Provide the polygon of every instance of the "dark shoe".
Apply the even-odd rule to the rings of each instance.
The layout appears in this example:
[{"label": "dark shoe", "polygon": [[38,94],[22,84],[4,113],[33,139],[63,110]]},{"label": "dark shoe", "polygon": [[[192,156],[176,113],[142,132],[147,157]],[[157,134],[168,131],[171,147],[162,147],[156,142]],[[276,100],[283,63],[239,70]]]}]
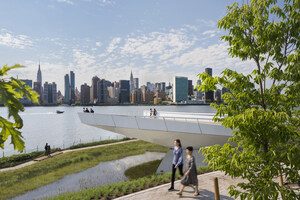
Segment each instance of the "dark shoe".
[{"label": "dark shoe", "polygon": [[174,187],[171,187],[167,190],[169,191],[173,191],[174,189]]}]

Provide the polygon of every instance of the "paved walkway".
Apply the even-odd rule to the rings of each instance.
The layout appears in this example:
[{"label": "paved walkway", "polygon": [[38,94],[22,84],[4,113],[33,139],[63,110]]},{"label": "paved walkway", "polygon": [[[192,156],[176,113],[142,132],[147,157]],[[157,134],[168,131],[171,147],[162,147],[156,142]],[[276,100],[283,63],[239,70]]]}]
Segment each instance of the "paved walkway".
[{"label": "paved walkway", "polygon": [[177,195],[176,192],[178,192],[180,187],[180,181],[175,182],[175,190],[171,192],[167,191],[171,184],[165,184],[160,186],[135,193],[125,196],[116,199],[120,200],[150,200],[157,199],[161,200],[180,199],[188,199],[195,200],[193,199],[210,200],[214,200],[214,187],[213,178],[218,177],[220,196],[220,200],[234,200],[228,193],[227,188],[231,185],[235,185],[239,182],[246,182],[240,178],[232,179],[231,177],[227,176],[222,172],[217,171],[215,172],[207,173],[202,175],[198,175],[199,191],[200,193],[197,197],[193,196],[194,192],[194,187],[187,187],[185,188],[182,196]]},{"label": "paved walkway", "polygon": [[[64,150],[59,153],[54,154],[57,155],[58,155],[58,154],[70,152],[83,150],[96,148],[100,147],[107,146],[115,145],[125,143],[137,141],[137,139],[132,139],[134,140],[128,140],[115,143],[104,144],[95,146],[85,147],[76,149],[72,149]],[[13,167],[6,168],[0,169],[0,172],[3,172],[13,170],[19,169],[33,164],[37,162],[38,160],[36,161],[32,160],[34,161],[30,161]]]}]

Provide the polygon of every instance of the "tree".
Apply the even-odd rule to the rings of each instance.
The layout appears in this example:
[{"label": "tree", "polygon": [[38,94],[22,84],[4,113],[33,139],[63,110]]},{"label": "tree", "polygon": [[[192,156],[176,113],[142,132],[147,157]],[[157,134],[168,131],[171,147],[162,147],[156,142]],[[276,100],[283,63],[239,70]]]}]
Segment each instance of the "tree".
[{"label": "tree", "polygon": [[11,144],[13,144],[15,150],[22,152],[25,147],[24,141],[21,139],[23,138],[19,130],[23,127],[23,123],[22,119],[19,114],[19,112],[23,112],[24,108],[20,101],[25,95],[28,99],[33,101],[34,103],[38,103],[38,94],[29,86],[25,85],[25,83],[19,80],[12,77],[8,78],[4,78],[7,76],[7,72],[15,68],[19,68],[24,67],[19,65],[15,65],[11,67],[7,67],[6,64],[0,71],[0,104],[4,105],[8,110],[8,119],[12,118],[14,121],[10,121],[1,116],[0,117],[0,147],[4,150],[4,144],[10,135],[11,137]]},{"label": "tree", "polygon": [[299,43],[300,17],[299,11],[300,5],[299,0],[284,0],[282,8],[279,6],[276,0],[251,0],[249,4],[240,5],[236,3],[228,7],[228,13],[218,23],[219,29],[227,31],[228,35],[222,36],[223,40],[229,44],[229,55],[244,60],[252,60],[255,67],[251,74],[246,75],[226,68],[220,76],[212,77],[205,73],[197,75],[204,85],[197,85],[199,90],[215,90],[217,85],[231,89],[223,97],[225,104],[210,104],[217,110],[213,120],[232,130],[232,136],[224,146],[216,145],[200,149],[209,165],[215,169],[223,171],[231,177],[241,177],[249,181],[228,187],[231,196],[238,197],[242,199],[277,199],[279,195],[286,199],[300,199],[300,195],[297,195],[294,191],[282,186],[275,179],[279,173],[283,174],[287,181],[294,182],[300,179],[300,120],[299,116],[300,94],[300,58]]}]

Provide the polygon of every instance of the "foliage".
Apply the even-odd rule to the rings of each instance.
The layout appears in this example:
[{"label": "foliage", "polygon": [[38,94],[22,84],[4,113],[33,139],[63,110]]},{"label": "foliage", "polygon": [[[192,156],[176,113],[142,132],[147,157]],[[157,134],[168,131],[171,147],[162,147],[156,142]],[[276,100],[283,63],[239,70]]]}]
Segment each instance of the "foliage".
[{"label": "foliage", "polygon": [[158,145],[142,141],[134,141],[125,143],[82,150],[64,153],[56,156],[19,169],[4,172],[0,172],[0,199],[4,199],[11,198],[58,180],[67,175],[80,172],[89,168],[97,165],[101,162],[109,161],[123,158],[123,157],[143,154],[147,151],[152,151],[167,152],[168,148]]},{"label": "foliage", "polygon": [[86,143],[82,143],[74,145],[73,145],[66,149],[76,149],[80,148],[93,146],[105,144],[114,143],[122,141],[126,141],[131,139],[127,137],[125,137],[121,139],[117,139],[103,140],[94,142]]},{"label": "foliage", "polygon": [[[48,199],[49,200],[63,200],[67,199],[80,200],[105,199],[113,199],[113,198],[125,195],[136,192],[170,182],[171,173],[166,173],[164,174],[154,174],[151,176],[143,177],[136,179],[128,181],[110,184],[111,185],[105,185],[94,188],[89,188],[89,189],[76,192],[67,193],[56,196]],[[199,175],[200,174],[205,173],[211,171],[208,166],[202,166],[197,169]]]},{"label": "foliage", "polygon": [[228,7],[228,14],[218,21],[218,27],[228,31],[228,35],[223,36],[222,39],[229,43],[229,55],[245,60],[252,60],[256,68],[251,74],[245,75],[229,69],[225,69],[220,76],[212,77],[205,73],[198,75],[203,84],[197,88],[207,91],[216,89],[217,84],[231,90],[223,95],[225,105],[210,104],[217,110],[214,121],[221,122],[224,127],[232,129],[232,138],[224,146],[216,145],[200,149],[210,164],[215,170],[220,170],[233,177],[241,177],[248,180],[248,182],[229,187],[229,192],[234,198],[249,199],[277,199],[280,194],[287,199],[300,199],[294,191],[280,185],[275,179],[280,171],[284,175],[287,181],[294,182],[300,179],[299,171],[300,167],[300,121],[299,117],[300,89],[300,58],[299,43],[300,15],[299,11],[300,5],[299,0],[284,0],[283,5],[278,5],[276,0],[263,0],[259,1],[251,0],[249,4],[240,5],[236,3]]},{"label": "foliage", "polygon": [[25,147],[24,141],[21,139],[23,138],[19,129],[23,128],[23,123],[22,119],[19,114],[19,112],[23,112],[24,108],[20,101],[25,95],[27,98],[35,103],[38,103],[38,94],[29,86],[25,85],[25,83],[20,80],[16,79],[12,77],[8,78],[5,78],[11,69],[24,67],[19,65],[15,65],[11,67],[7,67],[6,65],[0,69],[0,103],[4,105],[4,106],[8,108],[8,118],[13,118],[13,122],[10,121],[1,116],[0,117],[0,130],[1,128],[0,137],[0,148],[4,149],[4,144],[10,135],[11,137],[11,144],[13,144],[15,150],[22,152]]}]

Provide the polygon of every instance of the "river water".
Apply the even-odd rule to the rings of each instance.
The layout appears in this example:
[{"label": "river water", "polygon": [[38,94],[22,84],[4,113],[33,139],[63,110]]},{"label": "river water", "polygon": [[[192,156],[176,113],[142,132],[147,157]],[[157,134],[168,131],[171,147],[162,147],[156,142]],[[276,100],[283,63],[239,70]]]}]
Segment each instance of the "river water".
[{"label": "river water", "polygon": [[128,180],[128,179],[124,174],[125,170],[134,166],[150,161],[162,159],[165,155],[165,153],[151,152],[146,152],[145,154],[126,157],[118,160],[111,161],[105,162],[101,162],[96,166],[75,174],[68,175],[57,181],[46,185],[34,190],[18,196],[11,200],[26,200],[46,198],[55,196],[59,194],[72,192],[82,190],[89,188]]},{"label": "river water", "polygon": [[[57,147],[64,148],[79,143],[83,143],[108,139],[122,138],[124,136],[97,128],[88,126],[81,123],[77,113],[82,111],[83,107],[58,106],[56,107],[26,107],[25,112],[21,113],[24,124],[24,126],[21,131],[25,141],[26,148],[26,152],[30,152],[38,150],[42,150],[46,142],[50,144],[52,148]],[[139,115],[143,113],[144,110],[148,110],[155,107],[153,106],[133,106],[130,105],[126,106],[97,106],[93,107],[95,113],[106,113],[127,114],[131,115],[135,114]],[[215,113],[214,109],[206,105],[194,105],[190,106],[182,105],[177,106],[156,106],[157,111],[191,112],[196,113]],[[13,150],[13,146],[9,144],[10,142],[10,137],[5,144],[4,150],[0,149],[0,156],[7,156],[19,153]],[[1,106],[0,111],[0,116],[7,118],[7,109]],[[64,111],[64,114],[56,114],[56,110]]]}]

